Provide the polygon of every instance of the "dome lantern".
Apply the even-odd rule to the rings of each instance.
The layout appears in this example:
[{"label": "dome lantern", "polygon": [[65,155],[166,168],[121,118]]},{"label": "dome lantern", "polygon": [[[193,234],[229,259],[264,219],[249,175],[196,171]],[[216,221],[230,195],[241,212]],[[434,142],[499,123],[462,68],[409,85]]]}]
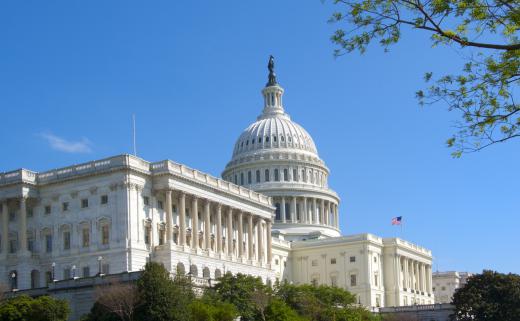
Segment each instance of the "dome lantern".
[{"label": "dome lantern", "polygon": [[263,112],[259,119],[277,115],[284,115],[284,111],[282,102],[282,98],[284,91],[282,87],[278,84],[276,79],[276,75],[274,71],[274,57],[271,55],[269,59],[268,66],[269,73],[268,77],[268,81],[265,87],[262,91],[264,98],[264,107]]}]

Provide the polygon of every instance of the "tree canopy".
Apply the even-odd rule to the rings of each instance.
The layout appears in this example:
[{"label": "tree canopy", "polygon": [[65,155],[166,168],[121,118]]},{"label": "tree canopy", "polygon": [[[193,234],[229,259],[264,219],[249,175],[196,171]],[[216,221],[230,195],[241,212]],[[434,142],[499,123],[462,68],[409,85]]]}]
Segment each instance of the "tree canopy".
[{"label": "tree canopy", "polygon": [[453,298],[453,303],[455,307],[455,314],[456,320],[465,321],[520,321],[520,275],[514,274],[504,274],[492,271],[484,271],[482,274],[471,276],[465,285],[456,291]]},{"label": "tree canopy", "polygon": [[20,295],[3,301],[0,305],[0,321],[66,321],[70,313],[70,309],[67,302],[64,300],[57,299],[47,296],[42,296],[35,299],[25,295]]},{"label": "tree canopy", "polygon": [[428,34],[434,46],[441,45],[454,45],[463,51],[465,61],[460,74],[435,77],[432,72],[427,72],[424,79],[431,84],[426,90],[417,90],[416,95],[421,105],[442,102],[448,105],[449,110],[460,111],[461,119],[457,122],[455,134],[447,140],[447,146],[454,148],[452,155],[459,158],[462,153],[478,151],[493,144],[506,141],[520,136],[520,108],[515,100],[520,82],[520,43],[518,39],[518,31],[520,27],[520,2],[516,0],[333,0],[339,9],[332,15],[330,21],[340,25],[330,39],[338,46],[334,54],[338,56],[355,51],[364,52],[373,41],[377,42],[386,50],[401,39],[403,28],[409,28]]}]

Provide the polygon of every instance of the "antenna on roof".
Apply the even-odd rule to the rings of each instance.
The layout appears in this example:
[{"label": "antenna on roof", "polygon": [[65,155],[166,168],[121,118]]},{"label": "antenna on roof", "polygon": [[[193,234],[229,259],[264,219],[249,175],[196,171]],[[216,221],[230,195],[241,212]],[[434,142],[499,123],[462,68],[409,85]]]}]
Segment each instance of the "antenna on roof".
[{"label": "antenna on roof", "polygon": [[135,114],[132,114],[132,118],[133,136],[133,152],[134,156],[137,156],[136,143],[136,133],[135,118]]}]

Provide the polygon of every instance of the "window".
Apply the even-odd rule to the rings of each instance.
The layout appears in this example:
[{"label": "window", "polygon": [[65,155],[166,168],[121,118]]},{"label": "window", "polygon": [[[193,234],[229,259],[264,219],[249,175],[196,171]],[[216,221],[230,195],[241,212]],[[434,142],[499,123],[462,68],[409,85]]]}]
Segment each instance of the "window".
[{"label": "window", "polygon": [[280,170],[276,169],[274,171],[274,179],[275,181],[279,181],[279,171]]},{"label": "window", "polygon": [[376,272],[374,275],[374,283],[376,287],[380,285],[377,284],[379,283],[378,280],[379,280],[378,275]]},{"label": "window", "polygon": [[17,241],[15,239],[11,239],[10,241],[9,239],[9,253],[12,253],[10,254],[16,253],[17,249]]},{"label": "window", "polygon": [[446,289],[445,285],[444,287],[443,285],[441,288],[442,291],[445,291]]},{"label": "window", "polygon": [[357,276],[356,274],[352,274],[351,276],[350,274],[350,284],[352,287],[357,286]]},{"label": "window", "polygon": [[240,185],[244,185],[244,173],[240,173]]},{"label": "window", "polygon": [[165,232],[164,228],[161,228],[159,231],[159,245],[163,245],[164,243],[165,236]]},{"label": "window", "polygon": [[234,176],[234,184],[238,184],[238,179],[236,173]]},{"label": "window", "polygon": [[301,174],[301,178],[303,182],[306,182],[305,170],[302,169]]},{"label": "window", "polygon": [[9,214],[9,221],[15,221],[16,215],[15,211],[10,211]]},{"label": "window", "polygon": [[163,208],[164,210],[164,206],[162,201],[160,200],[158,200],[157,203],[157,207],[162,210]]},{"label": "window", "polygon": [[256,173],[256,183],[260,183],[260,170],[257,170]]},{"label": "window", "polygon": [[275,259],[275,265],[279,265],[279,260],[277,259]]},{"label": "window", "polygon": [[62,205],[62,211],[68,211],[69,207],[69,202],[63,202]]},{"label": "window", "polygon": [[148,196],[143,196],[143,202],[145,206],[149,206],[150,200]]},{"label": "window", "polygon": [[109,243],[109,226],[107,225],[103,225],[102,228],[102,244],[104,245],[108,245]]},{"label": "window", "polygon": [[34,240],[31,236],[31,238],[28,238],[27,242],[28,246],[28,250],[31,252],[35,251],[34,250]]},{"label": "window", "polygon": [[265,142],[269,142],[270,138],[271,137],[267,136],[265,138]]},{"label": "window", "polygon": [[82,247],[87,248],[85,247],[89,247],[90,243],[90,232],[88,227],[84,227],[82,230]]},{"label": "window", "polygon": [[378,262],[377,261],[377,257],[375,255],[374,257],[374,263]]},{"label": "window", "polygon": [[47,215],[51,214],[51,207],[52,206],[49,205],[45,206],[44,211],[45,214]]},{"label": "window", "polygon": [[376,296],[376,307],[380,307],[381,305],[381,297],[378,293]]},{"label": "window", "polygon": [[262,137],[258,138],[258,143],[261,143],[262,142],[262,138],[260,138]]},{"label": "window", "polygon": [[269,169],[266,169],[265,172],[265,181],[268,182],[270,181]]},{"label": "window", "polygon": [[293,169],[293,176],[292,180],[297,182],[298,180],[298,178],[297,169]]},{"label": "window", "polygon": [[318,266],[318,260],[312,260],[311,265],[314,267]]},{"label": "window", "polygon": [[33,217],[33,208],[27,208],[27,216],[29,217]]},{"label": "window", "polygon": [[69,231],[65,231],[63,234],[63,249],[66,250],[70,250],[70,245],[71,235]]},{"label": "window", "polygon": [[288,169],[284,169],[284,181],[289,181]]},{"label": "window", "polygon": [[281,220],[281,212],[280,205],[281,204],[277,203],[275,205],[275,220]]},{"label": "window", "polygon": [[349,262],[350,261],[352,263],[356,262],[356,257],[354,256],[350,256]]},{"label": "window", "polygon": [[102,269],[101,273],[106,275],[109,274],[109,264],[104,264],[102,265]]},{"label": "window", "polygon": [[145,231],[144,237],[145,243],[146,245],[150,245],[151,241],[150,237],[151,235],[151,227],[146,225],[144,233]]},{"label": "window", "polygon": [[63,279],[70,279],[71,277],[71,272],[70,268],[65,268],[63,272]]},{"label": "window", "polygon": [[248,184],[252,184],[252,175],[251,171],[248,171],[248,177],[247,181],[248,179]]},{"label": "window", "polygon": [[330,263],[332,264],[336,264],[336,258],[331,258]]},{"label": "window", "polygon": [[275,136],[273,136],[273,142],[277,142],[277,137]]},{"label": "window", "polygon": [[83,266],[83,277],[90,277],[90,270],[89,266],[85,266],[84,268]]},{"label": "window", "polygon": [[101,195],[101,199],[100,201],[102,205],[107,204],[108,204],[108,195]]},{"label": "window", "polygon": [[45,236],[46,252],[47,253],[51,253],[52,251],[52,235],[48,234]]},{"label": "window", "polygon": [[311,283],[313,286],[317,286],[318,284],[318,279],[317,277],[313,277]]},{"label": "window", "polygon": [[87,208],[88,206],[88,199],[82,199],[81,202],[81,208]]}]

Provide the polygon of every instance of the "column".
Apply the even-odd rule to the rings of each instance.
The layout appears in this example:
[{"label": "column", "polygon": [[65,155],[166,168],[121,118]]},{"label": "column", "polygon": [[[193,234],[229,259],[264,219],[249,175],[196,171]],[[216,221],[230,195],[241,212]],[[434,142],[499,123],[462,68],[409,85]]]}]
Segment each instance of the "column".
[{"label": "column", "polygon": [[422,287],[421,291],[426,293],[427,292],[426,285],[426,271],[425,264],[421,263],[421,271],[422,281],[421,283]]},{"label": "column", "polygon": [[339,228],[339,221],[338,208],[338,204],[334,204],[333,207],[334,215],[336,223],[336,228]]},{"label": "column", "polygon": [[285,223],[286,223],[286,214],[285,201],[285,197],[281,197],[281,210],[282,222]]},{"label": "column", "polygon": [[310,223],[308,211],[307,206],[307,198],[305,197],[303,197],[303,212],[302,216],[303,222],[307,224]]},{"label": "column", "polygon": [[165,192],[166,218],[166,244],[171,244],[172,236],[172,191],[170,190],[166,190]]},{"label": "column", "polygon": [[271,222],[270,220],[266,222],[266,231],[267,249],[267,264],[269,264],[269,266],[272,262],[272,245],[271,226]]},{"label": "column", "polygon": [[19,236],[20,248],[19,253],[22,255],[27,255],[28,253],[27,242],[27,210],[26,206],[27,196],[23,195],[20,199],[20,211],[19,232]]},{"label": "column", "polygon": [[427,269],[428,287],[428,293],[432,294],[433,293],[432,286],[432,269],[431,265],[428,265]]},{"label": "column", "polygon": [[217,211],[216,230],[217,252],[218,254],[222,253],[222,221],[221,208],[221,204],[217,204]]},{"label": "column", "polygon": [[291,211],[291,219],[292,223],[296,223],[297,221],[297,202],[296,197],[294,197],[292,198]]},{"label": "column", "polygon": [[314,198],[312,200],[313,207],[311,213],[312,217],[312,221],[316,224],[321,223],[323,222],[318,222],[317,207],[317,200],[318,199]]},{"label": "column", "polygon": [[248,259],[252,261],[254,259],[253,244],[253,216],[254,215],[250,214],[248,216]]},{"label": "column", "polygon": [[243,257],[243,213],[242,211],[239,211],[238,216],[238,257],[241,258]]},{"label": "column", "polygon": [[263,244],[262,229],[263,219],[261,218],[258,219],[257,228],[257,234],[258,238],[257,242],[258,252],[258,260],[259,262],[263,262],[264,255],[263,250]]},{"label": "column", "polygon": [[232,256],[233,252],[233,229],[232,222],[233,218],[232,213],[232,209],[231,206],[228,210],[227,221],[227,232],[228,230],[227,237],[227,254],[228,256]]},{"label": "column", "polygon": [[198,201],[197,197],[193,196],[192,199],[192,204],[191,208],[192,214],[192,235],[191,242],[192,240],[192,245],[191,245],[193,249],[198,249],[199,245],[198,221]]},{"label": "column", "polygon": [[328,216],[325,211],[325,200],[322,199],[320,202],[321,204],[321,214],[322,218],[321,223],[323,225],[328,225],[328,220],[327,216]]},{"label": "column", "polygon": [[9,215],[8,211],[7,200],[4,201],[0,203],[0,208],[2,215],[2,228],[1,251],[4,256],[8,254],[9,228],[8,226],[9,222],[8,215]]},{"label": "column", "polygon": [[210,250],[211,246],[211,242],[210,238],[211,238],[210,234],[211,230],[210,215],[210,206],[211,208],[210,200],[206,200],[204,210],[204,249],[206,250]]},{"label": "column", "polygon": [[185,200],[186,202],[186,196],[184,192],[180,192],[179,199],[179,241],[178,243],[180,246],[184,246],[186,242],[186,215],[185,211],[186,207]]},{"label": "column", "polygon": [[405,286],[404,287],[408,289],[410,288],[409,283],[408,266],[408,260],[407,258],[403,258],[404,270],[403,274],[404,282]]}]

